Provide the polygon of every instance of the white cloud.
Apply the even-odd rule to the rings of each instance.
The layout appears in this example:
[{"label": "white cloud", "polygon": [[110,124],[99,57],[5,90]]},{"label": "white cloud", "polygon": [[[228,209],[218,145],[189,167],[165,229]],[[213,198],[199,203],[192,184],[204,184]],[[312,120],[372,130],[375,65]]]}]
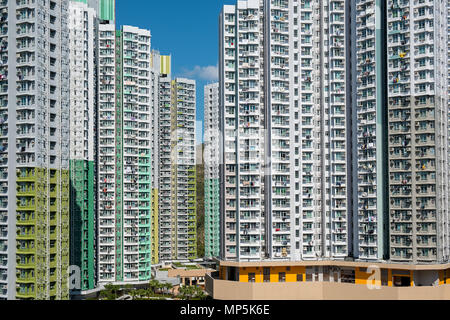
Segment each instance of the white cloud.
[{"label": "white cloud", "polygon": [[197,65],[191,70],[187,70],[185,69],[183,73],[183,77],[209,81],[217,81],[218,79],[218,66],[206,66],[202,67]]}]

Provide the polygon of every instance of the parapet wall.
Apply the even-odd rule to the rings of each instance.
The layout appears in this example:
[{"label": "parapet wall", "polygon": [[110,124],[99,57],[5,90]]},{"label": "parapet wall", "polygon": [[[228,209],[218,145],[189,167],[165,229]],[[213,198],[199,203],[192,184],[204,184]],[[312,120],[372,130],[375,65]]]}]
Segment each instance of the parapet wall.
[{"label": "parapet wall", "polygon": [[396,287],[380,286],[379,289],[374,288],[370,290],[368,285],[357,284],[326,282],[260,283],[248,283],[214,279],[208,275],[206,277],[206,288],[208,292],[214,299],[221,300],[331,300],[450,300],[450,285],[447,284],[438,286],[422,287]]}]

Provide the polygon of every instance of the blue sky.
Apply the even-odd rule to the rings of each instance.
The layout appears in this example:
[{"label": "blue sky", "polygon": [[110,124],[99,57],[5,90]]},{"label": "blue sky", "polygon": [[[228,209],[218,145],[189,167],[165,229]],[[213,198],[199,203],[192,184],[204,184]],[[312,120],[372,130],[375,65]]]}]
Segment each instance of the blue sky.
[{"label": "blue sky", "polygon": [[[116,0],[116,22],[118,27],[122,25],[130,25],[151,30],[152,37],[152,48],[158,50],[163,54],[172,54],[172,74],[176,77],[185,77],[197,80],[197,120],[203,121],[203,89],[204,85],[217,80],[218,46],[218,20],[221,9],[224,4],[235,4],[237,0],[170,0]],[[197,141],[201,141],[201,128],[197,128]]]}]

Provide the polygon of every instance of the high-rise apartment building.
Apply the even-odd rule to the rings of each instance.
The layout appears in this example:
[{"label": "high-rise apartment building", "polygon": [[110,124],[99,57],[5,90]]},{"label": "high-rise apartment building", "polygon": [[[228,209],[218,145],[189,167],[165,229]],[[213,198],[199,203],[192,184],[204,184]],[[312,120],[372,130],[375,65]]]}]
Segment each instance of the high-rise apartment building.
[{"label": "high-rise apartment building", "polygon": [[[447,1],[447,21],[448,41],[448,53],[447,51],[448,59],[448,80],[447,78],[448,84],[448,91],[450,94],[450,1]],[[449,157],[448,163],[449,167],[449,171],[450,169],[450,100],[449,98],[448,121],[448,141],[449,151],[448,149]],[[450,204],[449,206],[449,211],[450,209]]]},{"label": "high-rise apartment building", "polygon": [[448,172],[447,5],[441,1],[429,1],[414,3],[410,1],[334,1],[327,3],[312,0],[298,1],[281,1],[249,0],[238,1],[236,6],[225,6],[220,17],[220,94],[221,166],[221,258],[227,260],[302,260],[355,258],[363,260],[420,263],[442,262],[448,260]]},{"label": "high-rise apartment building", "polygon": [[[220,107],[221,153],[221,233],[222,259],[261,259],[267,256],[265,246],[266,233],[265,220],[265,191],[263,187],[265,178],[264,170],[265,164],[265,115],[264,102],[265,96],[261,95],[264,84],[263,61],[267,59],[263,50],[263,32],[264,28],[263,11],[263,2],[257,1],[239,1],[237,6],[224,6],[220,21],[220,47],[219,51]],[[272,192],[269,186],[266,192]]]},{"label": "high-rise apartment building", "polygon": [[[447,50],[448,40],[446,35],[447,27],[447,3],[440,1],[432,1],[428,3],[398,3],[394,1],[391,10],[387,15],[387,42],[392,45],[388,47],[388,89],[389,149],[390,235],[391,260],[402,262],[424,263],[448,261],[450,248],[448,200],[449,194],[448,153],[448,119]],[[399,29],[398,37],[393,34]],[[406,192],[411,186],[411,193]]]},{"label": "high-rise apartment building", "polygon": [[0,38],[1,45],[0,86],[0,124],[1,128],[0,145],[1,152],[0,171],[0,299],[68,299],[67,272],[69,264],[69,59],[68,0],[42,1],[5,1],[0,2]]},{"label": "high-rise apartment building", "polygon": [[114,23],[115,19],[115,1],[117,0],[70,0],[73,2],[78,2],[86,4],[91,8],[93,8],[97,13],[97,17],[100,19],[101,23]]},{"label": "high-rise apartment building", "polygon": [[151,108],[150,122],[151,132],[151,141],[150,139],[151,147],[151,180],[152,184],[151,199],[152,216],[151,221],[151,250],[152,264],[159,264],[159,183],[159,143],[158,139],[159,135],[159,121],[158,117],[159,111],[159,80],[161,69],[161,55],[156,51],[152,51],[150,65],[151,63],[151,70],[150,74],[151,78],[150,92]]},{"label": "high-rise apartment building", "polygon": [[205,233],[205,258],[219,257],[220,253],[220,200],[219,196],[220,192],[219,175],[219,138],[220,134],[219,125],[219,83],[215,83],[204,86],[204,150],[203,154],[204,168],[204,187]]},{"label": "high-rise apartment building", "polygon": [[354,142],[355,194],[354,208],[355,216],[355,250],[356,256],[365,259],[386,259],[388,254],[387,250],[388,244],[386,235],[388,231],[386,214],[389,208],[387,175],[388,177],[387,113],[385,109],[387,103],[386,64],[387,54],[385,46],[386,36],[386,4],[377,4],[374,0],[366,3],[354,3],[356,18],[353,23],[356,49],[353,58],[356,93],[354,99],[354,107],[353,120],[356,125],[353,129]]},{"label": "high-rise apartment building", "polygon": [[299,256],[305,259],[328,258],[336,259],[346,257],[351,249],[349,194],[347,185],[350,179],[349,150],[346,141],[350,131],[349,111],[346,107],[349,103],[349,67],[346,61],[350,53],[349,46],[350,40],[347,36],[349,31],[347,23],[349,19],[345,1],[334,1],[328,4],[321,1],[308,1],[297,5],[294,0],[293,9],[293,27],[291,45],[291,58],[293,69],[290,80],[294,88],[291,92],[294,105],[293,119],[295,136],[293,140],[295,145],[291,153],[297,158],[294,162],[296,180],[298,171],[300,178],[295,184],[295,190],[300,189],[300,206],[298,210],[298,200],[295,208],[296,212],[300,211],[301,229],[295,231],[302,233],[302,237],[295,240],[301,243]]},{"label": "high-rise apartment building", "polygon": [[[160,259],[159,252],[160,221],[159,223],[160,191],[160,149],[165,147],[161,145],[160,118],[160,80],[170,78],[171,70],[171,56],[160,55],[158,51],[153,51],[151,58],[151,99],[152,103],[151,120],[151,145],[152,161],[151,163],[152,175],[151,179],[152,183],[152,225],[151,234],[152,240],[151,244],[152,250],[152,264],[158,264]],[[166,103],[170,103],[170,95],[166,95],[165,98],[167,99]]]},{"label": "high-rise apartment building", "polygon": [[[196,193],[196,153],[195,149],[196,95],[196,86],[195,81],[182,78],[171,79],[171,77],[160,77],[159,106],[159,186],[159,258],[163,261],[191,259],[197,257],[197,251],[196,216],[197,212]],[[161,59],[162,68],[166,68],[171,59]]]},{"label": "high-rise apartment building", "polygon": [[[99,83],[98,120],[98,162],[98,210],[98,261],[99,281],[104,280],[115,281],[115,260],[116,246],[121,243],[116,240],[115,229],[116,225],[115,220],[115,181],[116,177],[115,166],[115,147],[116,141],[115,134],[116,130],[115,93],[115,28],[114,24],[99,25],[99,71],[98,75]],[[102,224],[106,224],[110,227],[103,227]]]},{"label": "high-rise apartment building", "polygon": [[354,62],[357,66],[356,91],[357,155],[357,185],[354,189],[357,193],[358,216],[355,222],[358,226],[355,242],[355,256],[365,259],[388,259],[394,262],[413,263],[433,263],[447,261],[449,248],[448,203],[448,138],[447,35],[447,5],[441,1],[414,2],[410,1],[390,1],[386,4],[371,1],[364,3],[356,2],[356,53]]},{"label": "high-rise apartment building", "polygon": [[70,174],[71,185],[70,190],[70,265],[80,267],[80,283],[81,287],[76,289],[83,291],[95,289],[96,273],[96,228],[97,178],[96,174],[97,138],[97,67],[98,63],[97,54],[98,21],[96,11],[85,3],[71,1],[69,8],[70,54]]},{"label": "high-rise apartment building", "polygon": [[121,30],[115,31],[114,24],[101,24],[100,28],[99,43],[100,48],[99,81],[99,208],[98,222],[99,254],[98,260],[99,268],[99,282],[136,282],[150,280],[151,254],[151,169],[150,84],[151,80],[150,73],[150,31],[124,25]]},{"label": "high-rise apartment building", "polygon": [[[387,89],[386,79],[387,75],[387,53],[384,44],[386,40],[386,4],[377,5],[374,0],[364,4],[356,4],[356,19],[354,23],[355,28],[356,46],[354,59],[357,75],[355,79],[356,93],[354,100],[356,104],[353,121],[357,125],[353,132],[356,153],[354,157],[355,161],[355,192],[354,211],[358,213],[355,217],[355,255],[363,259],[386,259],[388,255],[388,246],[386,234],[388,230],[387,212],[389,207],[388,193],[388,145],[387,130],[388,124],[386,108],[387,99],[386,95]],[[376,31],[376,25],[384,27]]]},{"label": "high-rise apartment building", "polygon": [[221,172],[222,258],[241,260],[286,259],[346,258],[349,250],[348,175],[346,102],[347,94],[346,79],[347,75],[346,14],[344,1],[333,1],[330,6],[320,1],[250,1],[238,1],[236,6],[224,6],[220,21],[220,86]]}]

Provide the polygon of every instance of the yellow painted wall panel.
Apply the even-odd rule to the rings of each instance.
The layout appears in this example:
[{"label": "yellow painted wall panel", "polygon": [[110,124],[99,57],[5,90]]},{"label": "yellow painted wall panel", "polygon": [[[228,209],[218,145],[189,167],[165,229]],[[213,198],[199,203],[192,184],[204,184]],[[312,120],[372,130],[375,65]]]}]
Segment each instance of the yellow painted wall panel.
[{"label": "yellow painted wall panel", "polygon": [[287,274],[288,270],[287,272],[286,267],[272,267],[271,269],[270,282],[279,282],[279,273],[281,272],[285,272]]},{"label": "yellow painted wall panel", "polygon": [[247,272],[246,268],[240,268],[239,273],[239,282],[248,282],[248,270]]},{"label": "yellow painted wall panel", "polygon": [[363,271],[361,271],[361,268],[355,268],[355,283],[358,284],[366,284],[367,282],[367,280],[370,275],[367,273]]},{"label": "yellow painted wall panel", "polygon": [[220,279],[223,280],[227,280],[226,277],[226,267],[220,267]]},{"label": "yellow painted wall panel", "polygon": [[295,275],[295,280],[293,281],[297,282],[297,276],[298,274],[302,275],[302,281],[306,281],[305,280],[306,267],[296,267],[292,268],[292,270]]},{"label": "yellow painted wall panel", "polygon": [[255,282],[262,283],[263,281],[263,276],[262,271],[258,270],[257,271],[255,274]]},{"label": "yellow painted wall panel", "polygon": [[[292,267],[288,269],[287,267],[270,267],[270,282],[279,282],[279,273],[285,272],[286,276],[286,282],[297,282],[297,275],[301,275],[302,281],[305,281],[305,267],[300,266],[298,267]],[[255,282],[262,283],[264,279],[263,268],[251,267],[245,267],[239,269],[239,282],[248,282],[249,274],[254,273],[255,275]]]},{"label": "yellow painted wall panel", "polygon": [[439,271],[439,285],[443,285],[444,283],[444,271],[440,270],[442,271]]},{"label": "yellow painted wall panel", "polygon": [[240,268],[239,273],[239,281],[242,282],[248,282],[249,280],[249,274],[254,273],[255,275],[255,282],[263,282],[262,268],[252,267],[247,267],[243,268]]},{"label": "yellow painted wall panel", "polygon": [[171,57],[169,56],[160,56],[161,62],[161,68],[160,72],[163,74],[170,74],[171,70]]},{"label": "yellow painted wall panel", "polygon": [[[369,277],[374,273],[369,273],[366,271],[362,271],[366,269],[367,268],[362,268],[359,267],[355,268],[355,284],[360,284],[365,285],[369,283]],[[381,279],[377,280],[373,279],[370,282],[370,284],[374,285],[381,286]]]}]

